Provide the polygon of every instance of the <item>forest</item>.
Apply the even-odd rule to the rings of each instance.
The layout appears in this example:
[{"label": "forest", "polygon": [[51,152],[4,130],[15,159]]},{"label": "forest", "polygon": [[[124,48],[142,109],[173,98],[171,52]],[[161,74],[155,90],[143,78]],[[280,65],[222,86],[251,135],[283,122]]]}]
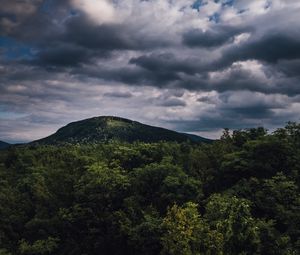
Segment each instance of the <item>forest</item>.
[{"label": "forest", "polygon": [[300,124],[290,122],[284,127],[270,133],[262,127],[229,132],[226,128],[221,138],[211,143],[175,142],[162,141],[153,143],[109,141],[100,143],[47,145],[35,144],[13,146],[0,151],[0,255],[46,254],[91,255],[95,254],[122,255],[236,255],[256,254],[271,255],[300,255]]}]

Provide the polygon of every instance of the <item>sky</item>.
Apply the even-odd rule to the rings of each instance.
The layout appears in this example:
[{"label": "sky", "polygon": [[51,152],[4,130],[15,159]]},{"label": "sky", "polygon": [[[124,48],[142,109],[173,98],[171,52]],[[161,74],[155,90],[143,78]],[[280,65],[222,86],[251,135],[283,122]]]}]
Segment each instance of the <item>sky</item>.
[{"label": "sky", "polygon": [[239,129],[263,126],[271,131],[285,125],[287,121],[300,121],[300,0],[92,0],[0,0],[0,140],[11,142],[26,142],[45,137],[70,122],[96,116],[111,115],[132,119],[144,123],[196,134],[211,138],[218,138],[224,128]]}]

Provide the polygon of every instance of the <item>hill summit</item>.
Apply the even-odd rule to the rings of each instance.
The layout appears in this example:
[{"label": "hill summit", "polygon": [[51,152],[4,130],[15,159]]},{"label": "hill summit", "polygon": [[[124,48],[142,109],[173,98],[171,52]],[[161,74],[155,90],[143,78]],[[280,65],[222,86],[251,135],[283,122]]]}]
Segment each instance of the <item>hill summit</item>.
[{"label": "hill summit", "polygon": [[79,143],[96,143],[114,140],[125,142],[133,142],[137,141],[146,142],[171,141],[183,142],[187,141],[198,142],[209,142],[211,140],[197,136],[177,132],[163,128],[146,125],[138,122],[123,118],[112,116],[102,116],[98,117],[95,117],[79,121],[73,122],[61,128],[55,133],[45,138],[32,142],[35,144],[51,144],[72,143],[70,144]]}]

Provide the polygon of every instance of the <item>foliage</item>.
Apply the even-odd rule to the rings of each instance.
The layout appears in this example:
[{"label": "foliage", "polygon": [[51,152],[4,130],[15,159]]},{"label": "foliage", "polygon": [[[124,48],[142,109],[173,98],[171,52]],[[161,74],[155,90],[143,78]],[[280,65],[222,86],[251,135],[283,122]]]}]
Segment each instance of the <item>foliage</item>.
[{"label": "foliage", "polygon": [[51,237],[49,237],[45,240],[38,240],[36,241],[32,244],[30,244],[23,239],[20,242],[20,253],[23,254],[52,254],[56,248],[57,248],[59,239]]},{"label": "foliage", "polygon": [[225,195],[216,194],[211,196],[206,206],[206,212],[205,217],[214,230],[222,234],[224,241],[224,254],[258,254],[260,242],[259,237],[259,229],[257,224],[251,215],[250,208],[250,203],[245,199],[234,197],[229,197]]},{"label": "foliage", "polygon": [[162,252],[163,254],[178,255],[184,254],[189,255],[198,253],[197,251],[192,249],[194,243],[197,242],[197,232],[200,227],[201,229],[200,223],[201,225],[200,217],[197,209],[197,205],[193,203],[187,203],[185,207],[181,208],[176,205],[176,204],[169,209],[165,218],[163,222],[165,229],[165,233],[162,238],[163,249]]},{"label": "foliage", "polygon": [[[106,141],[102,143],[87,142],[75,144],[48,145],[34,144],[19,146],[12,146],[0,152],[0,254],[6,255],[33,254],[70,254],[155,255],[159,254],[180,255],[231,255],[246,254],[295,255],[300,253],[300,194],[299,190],[300,178],[300,124],[289,123],[286,127],[269,134],[262,128],[233,131],[226,130],[220,140],[207,144],[184,142],[137,142]],[[121,121],[108,120],[109,129],[124,130],[119,134],[125,135],[129,124]],[[79,128],[84,133],[84,126]]]},{"label": "foliage", "polygon": [[71,123],[60,129],[54,134],[50,136],[34,142],[32,144],[63,144],[68,143],[72,144],[85,143],[95,143],[113,141],[131,142],[138,141],[149,142],[168,141],[187,142],[185,141],[196,142],[211,142],[211,140],[198,136],[175,132],[175,131],[147,125],[141,123],[118,117],[110,116],[103,116],[101,117],[96,117],[76,122]]}]

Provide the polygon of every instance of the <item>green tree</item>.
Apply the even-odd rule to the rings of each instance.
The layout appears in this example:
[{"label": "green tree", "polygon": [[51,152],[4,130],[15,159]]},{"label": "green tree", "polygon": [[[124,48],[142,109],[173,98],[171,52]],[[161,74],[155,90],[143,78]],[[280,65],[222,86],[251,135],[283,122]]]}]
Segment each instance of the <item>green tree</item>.
[{"label": "green tree", "polygon": [[162,254],[173,255],[223,255],[223,236],[220,232],[211,229],[206,221],[202,218],[197,209],[197,204],[189,202],[182,207],[180,207],[176,204],[169,208],[163,222],[163,227],[165,231],[162,237],[162,245],[163,247]]},{"label": "green tree", "polygon": [[19,248],[21,254],[36,254],[40,255],[49,254],[53,254],[53,253],[58,246],[59,240],[58,238],[49,237],[45,240],[38,240],[33,243],[34,244],[29,244],[28,242],[23,239],[20,241]]},{"label": "green tree", "polygon": [[165,233],[162,238],[162,243],[163,247],[162,254],[175,255],[186,255],[199,254],[198,251],[193,249],[194,245],[193,245],[197,240],[197,233],[201,223],[200,216],[197,209],[197,205],[193,203],[187,203],[184,207],[180,207],[176,204],[168,209],[166,217],[164,218],[163,225],[165,229]]},{"label": "green tree", "polygon": [[187,175],[180,166],[174,165],[169,158],[165,158],[162,162],[150,164],[142,168],[135,169],[131,174],[131,179],[133,191],[136,199],[140,201],[143,206],[147,206],[152,205],[157,208],[161,212],[165,212],[167,205],[172,204],[176,202],[182,204],[188,201],[196,201],[202,197],[202,186],[200,181]]},{"label": "green tree", "polygon": [[214,194],[209,198],[209,202],[207,203],[205,217],[209,223],[212,229],[222,234],[224,239],[224,254],[259,254],[260,243],[259,234],[259,229],[257,223],[250,214],[250,204],[248,200],[242,199],[235,197],[230,197],[226,195]]}]

